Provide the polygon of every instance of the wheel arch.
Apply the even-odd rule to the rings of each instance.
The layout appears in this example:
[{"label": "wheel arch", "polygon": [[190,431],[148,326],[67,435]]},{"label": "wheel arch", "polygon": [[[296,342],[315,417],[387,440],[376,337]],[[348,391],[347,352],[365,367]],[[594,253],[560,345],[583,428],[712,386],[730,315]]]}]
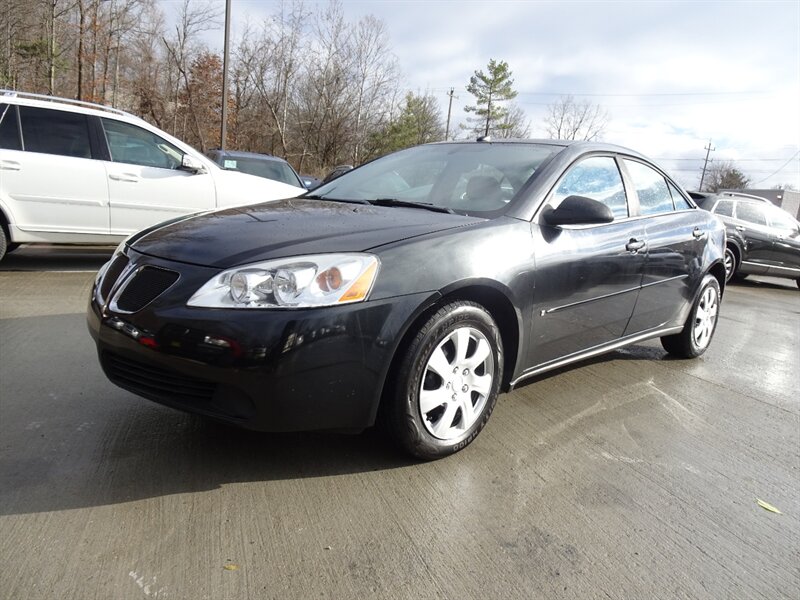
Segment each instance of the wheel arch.
[{"label": "wheel arch", "polygon": [[379,415],[387,397],[396,382],[394,376],[406,350],[413,340],[419,327],[444,305],[457,301],[470,301],[485,307],[499,328],[503,346],[504,360],[504,370],[500,391],[508,391],[518,361],[522,331],[522,320],[520,312],[515,308],[509,291],[492,280],[471,280],[452,285],[435,295],[412,316],[405,325],[384,377],[375,414]]},{"label": "wheel arch", "polygon": [[10,221],[3,206],[0,204],[0,225],[5,233],[7,239],[9,244],[12,243],[11,234]]},{"label": "wheel arch", "polygon": [[718,283],[720,288],[720,296],[724,295],[725,287],[725,270],[724,263],[720,261],[716,262],[709,268],[708,273],[714,276]]}]

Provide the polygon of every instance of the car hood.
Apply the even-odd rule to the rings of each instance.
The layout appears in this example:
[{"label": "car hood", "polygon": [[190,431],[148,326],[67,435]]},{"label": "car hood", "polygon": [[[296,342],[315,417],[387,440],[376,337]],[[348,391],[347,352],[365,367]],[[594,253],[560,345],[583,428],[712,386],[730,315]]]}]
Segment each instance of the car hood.
[{"label": "car hood", "polygon": [[217,192],[217,206],[224,208],[243,205],[248,205],[273,200],[292,198],[296,197],[308,191],[305,189],[269,179],[235,171],[230,171],[222,169],[216,169],[214,173]]},{"label": "car hood", "polygon": [[205,266],[227,268],[269,259],[319,253],[365,251],[388,243],[484,221],[484,219],[403,207],[385,207],[339,202],[297,199],[290,199],[205,213],[157,225],[132,237],[128,244],[137,252],[165,259]]}]

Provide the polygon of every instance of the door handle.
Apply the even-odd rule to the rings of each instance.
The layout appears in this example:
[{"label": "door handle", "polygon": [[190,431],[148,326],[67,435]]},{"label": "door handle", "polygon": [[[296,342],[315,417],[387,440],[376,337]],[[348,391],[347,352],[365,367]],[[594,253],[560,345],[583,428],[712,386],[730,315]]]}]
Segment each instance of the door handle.
[{"label": "door handle", "polygon": [[737,231],[742,232],[746,231],[746,229],[744,226],[738,225],[735,228]]},{"label": "door handle", "polygon": [[21,164],[16,161],[6,160],[2,160],[0,163],[0,169],[4,170],[17,171],[21,170]]},{"label": "door handle", "polygon": [[135,183],[139,181],[139,177],[137,175],[129,173],[125,173],[119,174],[113,173],[109,174],[109,178],[116,181],[127,182]]},{"label": "door handle", "polygon": [[698,239],[702,239],[706,236],[706,232],[701,229],[700,227],[696,227],[695,229],[694,227],[693,234],[694,238]]},{"label": "door handle", "polygon": [[626,245],[626,250],[633,253],[637,253],[644,248],[646,244],[645,241],[639,240],[635,238],[631,238],[629,242]]}]

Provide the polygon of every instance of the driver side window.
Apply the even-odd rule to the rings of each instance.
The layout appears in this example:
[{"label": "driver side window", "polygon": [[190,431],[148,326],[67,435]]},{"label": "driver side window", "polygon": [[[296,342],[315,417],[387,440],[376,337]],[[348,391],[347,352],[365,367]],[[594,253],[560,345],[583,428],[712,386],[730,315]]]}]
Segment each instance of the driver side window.
[{"label": "driver side window", "polygon": [[103,118],[102,120],[112,159],[115,162],[168,169],[178,169],[181,165],[184,152],[160,137],[140,127],[111,119]]},{"label": "driver side window", "polygon": [[603,203],[611,209],[615,219],[628,217],[628,208],[622,179],[614,157],[598,157],[586,158],[570,168],[557,186],[550,204],[555,208],[566,198],[573,195],[587,197]]}]

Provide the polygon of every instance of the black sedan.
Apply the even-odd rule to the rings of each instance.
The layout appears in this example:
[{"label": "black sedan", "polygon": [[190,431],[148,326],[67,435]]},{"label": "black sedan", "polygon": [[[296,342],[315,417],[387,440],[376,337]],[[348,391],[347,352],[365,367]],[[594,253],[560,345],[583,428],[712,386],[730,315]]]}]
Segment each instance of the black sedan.
[{"label": "black sedan", "polygon": [[483,140],[420,146],[386,156],[347,173],[301,198],[202,214],[155,226],[128,239],[98,274],[87,317],[103,369],[113,383],[154,401],[254,429],[276,431],[326,429],[358,431],[380,422],[412,454],[429,460],[452,453],[468,445],[486,425],[500,392],[544,372],[633,343],[658,337],[671,355],[695,358],[707,349],[715,329],[725,278],[723,225],[696,205],[665,173],[636,152],[607,144],[558,142],[495,142]]},{"label": "black sedan", "polygon": [[692,193],[699,206],[715,214],[725,224],[727,236],[725,259],[726,275],[728,279],[734,276],[742,278],[752,274],[794,279],[800,289],[800,223],[788,213],[764,199],[748,195],[726,194],[721,195]]}]

